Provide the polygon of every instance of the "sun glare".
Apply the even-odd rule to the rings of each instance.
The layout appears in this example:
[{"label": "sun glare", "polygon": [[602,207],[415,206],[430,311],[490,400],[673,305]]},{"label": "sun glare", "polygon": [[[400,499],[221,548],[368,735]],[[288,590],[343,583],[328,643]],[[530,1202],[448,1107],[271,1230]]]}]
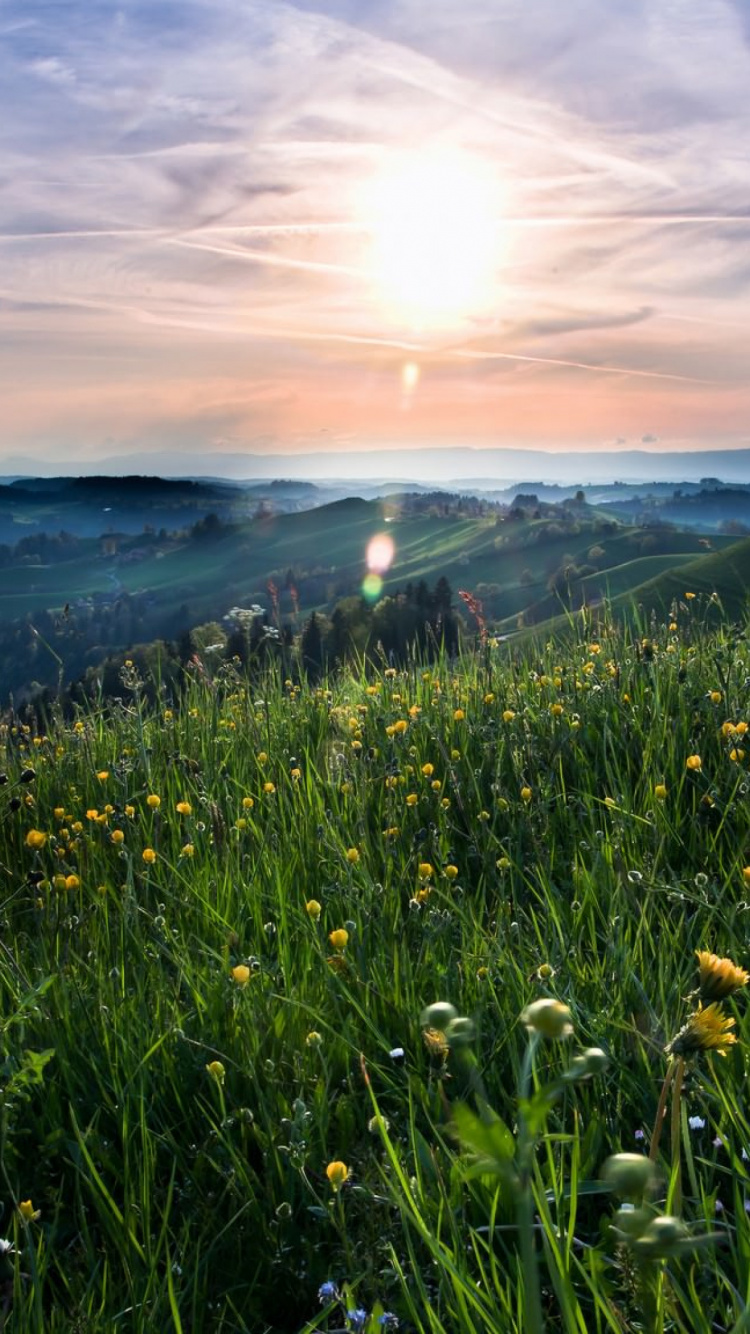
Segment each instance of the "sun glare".
[{"label": "sun glare", "polygon": [[453,151],[428,151],[405,154],[373,177],[364,190],[363,209],[371,243],[370,264],[375,294],[388,313],[418,329],[454,323],[487,307],[502,254],[502,198],[493,172],[478,159]]}]

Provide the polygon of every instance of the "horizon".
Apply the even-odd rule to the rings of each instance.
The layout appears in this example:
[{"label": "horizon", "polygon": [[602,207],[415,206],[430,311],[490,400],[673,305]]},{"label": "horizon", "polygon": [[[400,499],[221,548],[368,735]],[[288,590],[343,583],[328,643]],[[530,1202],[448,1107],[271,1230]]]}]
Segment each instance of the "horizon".
[{"label": "horizon", "polygon": [[211,472],[211,459],[264,457],[279,476],[293,457],[340,456],[344,476],[380,453],[385,474],[406,452],[423,451],[432,476],[438,451],[545,453],[564,466],[571,453],[590,456],[592,470],[637,451],[665,464],[703,451],[737,452],[750,446],[750,186],[741,148],[750,136],[750,17],[743,0],[667,0],[624,6],[581,0],[572,8],[501,0],[489,17],[478,0],[435,0],[427,29],[417,0],[300,0],[295,4],[78,2],[8,0],[0,26],[0,101],[3,111],[0,328],[4,422],[0,437],[0,469],[8,462],[95,471],[110,460],[160,458],[182,475]]}]

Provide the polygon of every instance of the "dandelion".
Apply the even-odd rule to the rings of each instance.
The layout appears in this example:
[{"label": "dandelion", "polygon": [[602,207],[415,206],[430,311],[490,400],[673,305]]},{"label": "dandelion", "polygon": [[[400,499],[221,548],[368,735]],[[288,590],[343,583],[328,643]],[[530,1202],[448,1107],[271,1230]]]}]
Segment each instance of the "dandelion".
[{"label": "dandelion", "polygon": [[206,1070],[221,1087],[225,1081],[226,1071],[224,1066],[220,1060],[213,1060],[206,1065]]},{"label": "dandelion", "polygon": [[25,841],[28,848],[35,851],[43,849],[47,841],[47,835],[42,831],[35,828],[28,831]]},{"label": "dandelion", "polygon": [[343,1161],[335,1160],[326,1165],[326,1175],[334,1193],[337,1193],[348,1179],[350,1174],[347,1166]]},{"label": "dandelion", "polygon": [[232,968],[231,975],[235,983],[242,988],[246,987],[250,979],[251,973],[250,969],[247,965],[241,964]]},{"label": "dandelion", "polygon": [[328,939],[333,949],[340,951],[345,949],[349,939],[349,933],[344,927],[330,931]]},{"label": "dandelion", "polygon": [[420,880],[427,880],[431,878],[434,873],[432,865],[429,863],[425,862],[419,864],[418,873]]},{"label": "dandelion", "polygon": [[147,865],[153,865],[157,859],[157,855],[154,849],[147,847],[142,851],[142,860]]},{"label": "dandelion", "polygon": [[728,1048],[737,1042],[737,1036],[729,1031],[735,1026],[735,1019],[724,1014],[719,1004],[714,1002],[704,1008],[701,1003],[665,1049],[667,1056],[688,1057],[698,1052],[715,1051],[720,1055],[725,1056]]},{"label": "dandelion", "polygon": [[694,754],[687,757],[686,763],[686,767],[689,771],[700,772],[702,768],[702,761],[700,755]]},{"label": "dandelion", "polygon": [[729,958],[721,957],[707,951],[696,951],[699,970],[699,993],[701,1001],[710,1003],[724,999],[745,986],[750,979],[750,973],[734,964]]}]

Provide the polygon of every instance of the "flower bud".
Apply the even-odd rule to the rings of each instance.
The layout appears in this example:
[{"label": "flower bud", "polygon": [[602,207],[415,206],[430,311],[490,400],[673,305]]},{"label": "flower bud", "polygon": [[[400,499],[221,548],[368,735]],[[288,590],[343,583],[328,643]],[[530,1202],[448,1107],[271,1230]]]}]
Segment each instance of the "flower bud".
[{"label": "flower bud", "polygon": [[420,1023],[422,1027],[432,1028],[445,1032],[449,1025],[460,1016],[453,1005],[447,1002],[436,1002],[424,1009],[421,1014]]},{"label": "flower bud", "polygon": [[655,1176],[654,1165],[650,1159],[641,1154],[627,1152],[614,1155],[607,1159],[602,1170],[602,1179],[615,1193],[622,1197],[641,1196],[653,1184]]},{"label": "flower bud", "polygon": [[526,1006],[521,1015],[521,1022],[528,1028],[551,1040],[567,1038],[573,1034],[570,1009],[561,1002],[547,998],[542,998]]}]

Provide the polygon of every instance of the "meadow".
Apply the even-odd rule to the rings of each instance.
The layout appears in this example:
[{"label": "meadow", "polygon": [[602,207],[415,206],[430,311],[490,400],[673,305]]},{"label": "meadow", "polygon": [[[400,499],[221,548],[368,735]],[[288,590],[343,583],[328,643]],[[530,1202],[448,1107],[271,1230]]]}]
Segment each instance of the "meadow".
[{"label": "meadow", "polygon": [[119,701],[94,699],[71,715],[53,707],[43,731],[12,717],[3,726],[0,947],[2,1066],[0,1101],[0,1328],[7,1332],[222,1331],[275,1334],[396,1329],[428,1334],[607,1334],[611,1331],[694,1334],[750,1330],[750,1130],[747,1113],[748,1015],[745,993],[750,904],[750,648],[746,626],[719,618],[710,594],[683,587],[666,618],[635,625],[575,615],[560,639],[469,642],[456,660],[413,661],[403,670],[372,661],[310,685],[291,658],[258,681],[195,660],[180,692],[150,705],[135,668],[125,664]]}]

